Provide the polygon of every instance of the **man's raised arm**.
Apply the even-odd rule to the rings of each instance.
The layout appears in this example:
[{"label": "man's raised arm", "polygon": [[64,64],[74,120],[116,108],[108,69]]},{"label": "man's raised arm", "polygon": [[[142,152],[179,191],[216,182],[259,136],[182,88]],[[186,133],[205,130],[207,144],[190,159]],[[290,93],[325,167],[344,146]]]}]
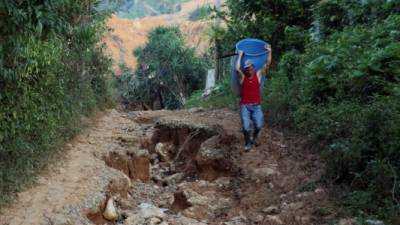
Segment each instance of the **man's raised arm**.
[{"label": "man's raised arm", "polygon": [[268,60],[258,72],[257,70],[257,75],[261,78],[262,75],[267,75],[269,73],[270,65],[272,61],[272,50],[270,45],[268,44],[266,44],[265,47],[268,52]]},{"label": "man's raised arm", "polygon": [[236,70],[238,75],[239,81],[240,79],[240,83],[241,85],[244,79],[244,75],[245,76],[242,70],[241,69],[241,63],[243,56],[244,52],[243,51],[239,51],[239,55],[236,65]]}]

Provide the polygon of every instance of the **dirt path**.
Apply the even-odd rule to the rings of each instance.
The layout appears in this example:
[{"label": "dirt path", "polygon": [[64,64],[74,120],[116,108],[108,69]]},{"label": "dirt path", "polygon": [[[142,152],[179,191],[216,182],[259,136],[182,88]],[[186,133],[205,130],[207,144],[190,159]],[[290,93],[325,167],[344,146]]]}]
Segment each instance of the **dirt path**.
[{"label": "dirt path", "polygon": [[[208,224],[212,225],[271,224],[328,224],[332,216],[327,191],[317,183],[323,171],[323,165],[317,156],[306,149],[304,144],[287,138],[281,133],[266,128],[262,134],[260,146],[248,153],[242,152],[242,146],[237,112],[222,110],[207,111],[198,109],[186,111],[122,112],[111,110],[95,121],[93,125],[67,145],[64,156],[49,166],[48,170],[39,176],[37,185],[19,194],[15,203],[8,208],[3,209],[0,218],[0,225],[38,225],[116,224],[137,225],[144,224],[197,225]],[[111,221],[102,216],[104,211],[110,212],[109,208],[116,208],[117,216]]]}]

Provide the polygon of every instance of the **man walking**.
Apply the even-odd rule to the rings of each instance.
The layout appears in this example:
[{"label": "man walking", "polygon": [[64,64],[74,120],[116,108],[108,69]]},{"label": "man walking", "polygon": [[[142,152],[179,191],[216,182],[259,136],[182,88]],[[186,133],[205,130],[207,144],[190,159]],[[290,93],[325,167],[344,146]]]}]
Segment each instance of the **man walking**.
[{"label": "man walking", "polygon": [[[265,47],[269,53],[268,60],[260,70],[256,71],[253,62],[250,60],[246,60],[244,67],[244,71],[241,70],[241,61],[245,52],[239,50],[239,57],[237,61],[236,67],[237,73],[239,77],[240,83],[241,96],[240,103],[240,114],[245,143],[245,151],[250,151],[253,145],[258,146],[257,137],[260,131],[264,124],[264,119],[263,112],[261,106],[261,98],[260,85],[262,80],[262,76],[266,75],[269,71],[272,56],[270,44],[267,44]],[[252,134],[251,127],[251,123],[253,123],[254,130]]]}]

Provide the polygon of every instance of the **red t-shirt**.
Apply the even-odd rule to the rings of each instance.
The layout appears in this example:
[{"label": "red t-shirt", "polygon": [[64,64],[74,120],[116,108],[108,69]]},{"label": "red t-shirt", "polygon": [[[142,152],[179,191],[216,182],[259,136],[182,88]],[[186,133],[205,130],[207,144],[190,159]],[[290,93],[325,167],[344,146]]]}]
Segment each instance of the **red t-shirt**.
[{"label": "red t-shirt", "polygon": [[259,104],[261,103],[260,84],[256,73],[255,73],[249,77],[245,76],[242,84],[241,85],[241,96],[240,105],[249,104]]}]

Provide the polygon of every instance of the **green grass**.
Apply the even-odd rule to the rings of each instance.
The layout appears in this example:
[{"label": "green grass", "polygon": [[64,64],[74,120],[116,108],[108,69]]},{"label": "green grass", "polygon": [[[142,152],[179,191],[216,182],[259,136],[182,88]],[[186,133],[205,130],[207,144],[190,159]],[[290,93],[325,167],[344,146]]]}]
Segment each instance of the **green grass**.
[{"label": "green grass", "polygon": [[203,90],[197,91],[189,98],[185,105],[186,108],[200,107],[207,108],[223,108],[238,109],[239,98],[232,93],[229,82],[230,77],[226,77],[224,80],[217,84],[211,94],[207,96],[203,96]]}]

